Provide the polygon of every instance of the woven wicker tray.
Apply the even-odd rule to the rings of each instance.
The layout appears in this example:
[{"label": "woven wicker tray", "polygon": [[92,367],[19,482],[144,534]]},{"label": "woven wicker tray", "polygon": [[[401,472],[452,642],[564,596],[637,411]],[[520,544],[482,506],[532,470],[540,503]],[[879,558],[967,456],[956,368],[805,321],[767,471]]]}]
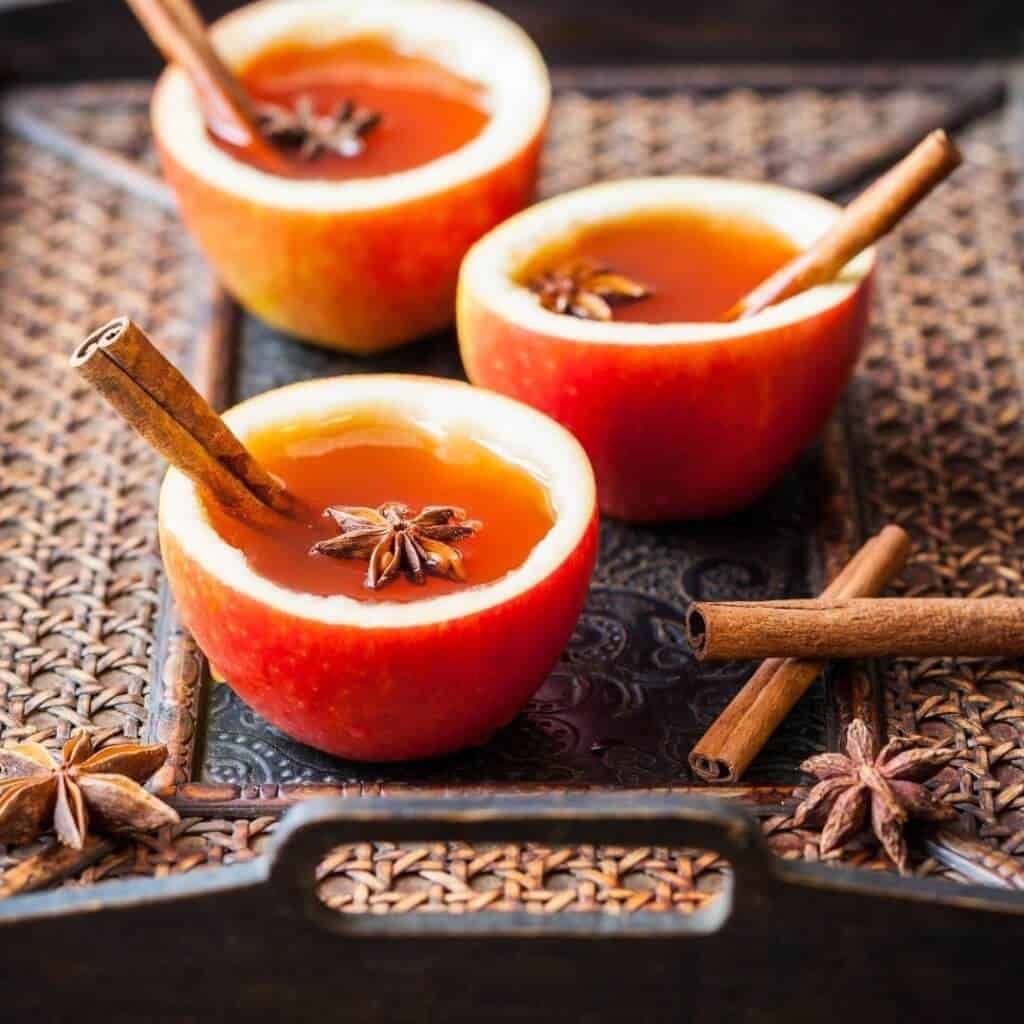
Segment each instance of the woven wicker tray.
[{"label": "woven wicker tray", "polygon": [[[0,735],[59,744],[74,728],[91,727],[99,740],[158,735],[172,745],[175,800],[189,816],[181,828],[140,844],[99,849],[84,877],[175,871],[252,856],[286,802],[311,792],[403,792],[410,786],[469,791],[563,785],[684,788],[687,746],[745,678],[735,667],[699,680],[705,703],[675,719],[667,683],[680,669],[681,638],[671,629],[693,591],[763,595],[812,591],[857,538],[886,521],[899,521],[914,534],[917,554],[898,591],[925,594],[1017,593],[1021,569],[1016,543],[1022,461],[1014,339],[1021,336],[1020,166],[997,108],[1001,89],[991,78],[925,70],[913,78],[697,68],[686,73],[561,75],[544,172],[545,193],[624,175],[692,170],[778,180],[837,194],[857,184],[934,123],[961,124],[969,165],[906,223],[884,252],[879,310],[861,367],[829,437],[752,516],[701,533],[637,531],[606,525],[602,563],[588,621],[611,623],[570,650],[561,679],[593,673],[605,639],[620,627],[645,633],[644,658],[660,650],[659,675],[621,661],[604,685],[626,716],[591,706],[571,715],[545,705],[546,691],[491,752],[394,773],[343,765],[295,747],[244,710],[224,687],[210,687],[202,657],[175,624],[162,587],[152,528],[157,462],[64,373],[63,357],[89,326],[121,311],[136,317],[221,401],[306,375],[355,370],[342,359],[297,345],[225,310],[210,318],[207,275],[168,209],[168,194],[153,176],[141,87],[86,87],[10,97],[4,121],[23,141],[8,140],[2,203],[5,374],[0,424],[5,470],[0,560]],[[850,710],[869,714],[877,729],[950,735],[967,753],[946,775],[941,793],[961,812],[961,833],[984,840],[959,867],[1012,885],[1024,839],[1024,678],[1015,664],[895,661],[868,675],[833,680],[806,700],[737,795],[779,808],[799,779],[795,766],[809,750],[833,744]],[[346,846],[324,866],[324,898],[340,909],[694,909],[718,884],[715,858],[670,850],[420,847]],[[388,367],[457,373],[451,338],[437,338],[388,361]],[[817,857],[815,837],[789,829],[783,809],[766,824],[773,844],[785,856]],[[919,851],[918,873],[957,873]],[[645,719],[639,732],[620,729],[629,717]],[[869,850],[848,857],[877,867]]]}]

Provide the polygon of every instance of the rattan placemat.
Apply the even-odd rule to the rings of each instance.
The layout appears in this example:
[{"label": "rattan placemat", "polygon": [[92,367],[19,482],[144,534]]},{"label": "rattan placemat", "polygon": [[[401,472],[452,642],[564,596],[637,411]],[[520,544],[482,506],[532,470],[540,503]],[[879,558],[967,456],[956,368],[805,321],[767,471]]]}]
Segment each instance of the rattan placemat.
[{"label": "rattan placemat", "polygon": [[[180,364],[191,368],[208,289],[203,268],[172,214],[32,144],[7,136],[0,192],[0,283],[6,314],[0,326],[0,740],[34,739],[56,748],[75,728],[91,728],[99,741],[140,736],[160,573],[153,511],[160,466],[147,449],[117,423],[65,368],[66,354],[90,326],[123,311],[144,321]],[[876,321],[842,419],[849,443],[851,529],[860,532],[894,520],[910,528],[918,551],[903,588],[920,594],[1018,593],[1022,569],[1018,546],[1024,503],[1024,455],[1020,419],[1018,348],[1024,336],[1024,219],[1020,167],[1000,116],[992,116],[964,132],[967,167],[914,215],[885,249]],[[600,178],[694,170],[807,183],[930,113],[940,101],[927,89],[808,89],[593,94],[563,90],[557,101],[545,163],[544,192],[550,193]],[[327,902],[343,910],[482,909],[691,909],[706,900],[722,875],[714,857],[657,849],[420,846],[412,849],[370,844],[335,851],[322,867]],[[1017,662],[896,662],[880,667],[891,723],[909,731],[953,736],[965,754],[947,773],[943,793],[958,808],[962,830],[1012,858],[1024,854],[1024,674]],[[272,820],[191,820],[155,836],[98,850],[99,860],[69,885],[134,874],[159,875],[252,857],[273,828]],[[54,109],[52,123],[84,140],[146,160],[145,115],[137,90],[107,92]],[[782,855],[816,857],[815,838],[774,820],[765,826]],[[931,859],[917,860],[918,873],[951,873]],[[32,851],[0,851],[0,870]],[[847,859],[881,867],[869,852],[852,850]]]}]

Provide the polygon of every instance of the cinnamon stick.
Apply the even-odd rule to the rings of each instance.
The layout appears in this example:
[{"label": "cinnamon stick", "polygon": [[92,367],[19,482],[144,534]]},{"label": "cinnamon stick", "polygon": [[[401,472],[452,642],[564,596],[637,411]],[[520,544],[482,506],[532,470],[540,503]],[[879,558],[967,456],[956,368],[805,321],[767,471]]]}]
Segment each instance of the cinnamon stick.
[{"label": "cinnamon stick", "polygon": [[944,131],[938,130],[931,133],[903,159],[847,206],[835,224],[809,248],[779,269],[738,302],[720,318],[723,323],[750,317],[770,306],[811,288],[832,281],[852,259],[891,230],[899,221],[961,163],[962,157],[955,144]]},{"label": "cinnamon stick", "polygon": [[687,619],[687,637],[701,661],[787,656],[806,658],[852,658],[882,656],[930,657],[953,656],[1024,656],[1024,598],[993,597],[970,599],[928,598],[872,598],[841,600],[807,600],[701,603],[692,606]]},{"label": "cinnamon stick", "polygon": [[190,0],[126,0],[153,42],[169,62],[177,63],[185,70],[193,84],[207,125],[213,133],[228,143],[254,151],[255,155],[272,158],[275,152],[260,132],[258,115],[252,102],[241,83],[220,57],[210,41],[205,23]]},{"label": "cinnamon stick", "polygon": [[282,485],[259,464],[186,378],[163,356],[135,323],[123,316],[98,329],[82,342],[71,356],[70,363],[82,374],[147,442],[176,467],[209,492],[230,513],[254,523],[266,523],[293,512],[295,502]]},{"label": "cinnamon stick", "polygon": [[[820,661],[785,658],[772,658],[764,661],[690,752],[689,763],[695,775],[709,782],[730,783],[738,781],[774,732],[825,667]],[[865,543],[825,590],[821,597],[831,600],[877,594],[904,566],[910,550],[910,539],[901,527],[890,525]]]}]

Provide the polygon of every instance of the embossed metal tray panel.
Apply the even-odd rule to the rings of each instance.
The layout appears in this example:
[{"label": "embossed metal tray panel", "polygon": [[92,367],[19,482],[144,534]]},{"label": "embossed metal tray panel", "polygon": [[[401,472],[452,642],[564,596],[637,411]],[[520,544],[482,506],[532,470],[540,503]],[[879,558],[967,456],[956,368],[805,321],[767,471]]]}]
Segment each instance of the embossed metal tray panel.
[{"label": "embossed metal tray panel", "polygon": [[[694,598],[779,597],[813,591],[822,577],[819,531],[827,512],[828,474],[820,452],[813,453],[752,510],[714,525],[639,527],[605,520],[598,567],[583,616],[557,667],[520,716],[483,747],[427,764],[363,765],[340,761],[296,744],[255,715],[227,686],[213,685],[204,704],[205,722],[197,763],[200,781],[252,787],[272,783],[403,783],[410,785],[518,784],[591,785],[643,787],[689,784],[686,753],[750,672],[747,664],[697,666],[688,650],[681,625],[687,603]],[[242,328],[237,377],[240,398],[293,379],[372,370],[462,376],[455,339],[449,333],[370,362],[301,346],[247,317]],[[755,785],[793,783],[800,760],[827,742],[844,697],[834,678],[803,701],[750,773]]]}]

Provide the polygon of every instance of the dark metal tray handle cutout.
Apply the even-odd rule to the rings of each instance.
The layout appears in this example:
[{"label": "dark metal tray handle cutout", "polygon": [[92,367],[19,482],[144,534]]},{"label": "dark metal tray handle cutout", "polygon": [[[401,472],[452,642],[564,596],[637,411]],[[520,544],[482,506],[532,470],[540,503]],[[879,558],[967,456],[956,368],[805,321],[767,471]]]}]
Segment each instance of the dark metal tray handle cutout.
[{"label": "dark metal tray handle cutout", "polygon": [[[473,932],[594,935],[627,930],[631,936],[704,935],[720,930],[732,915],[759,914],[758,894],[765,892],[771,856],[753,817],[723,801],[692,798],[577,794],[563,797],[496,797],[485,800],[461,798],[326,799],[307,802],[294,808],[281,823],[272,857],[271,882],[285,912],[298,915],[334,933],[373,931],[410,934]],[[631,846],[693,847],[717,852],[730,863],[733,875],[717,898],[693,914],[641,913],[623,917],[588,911],[543,918],[531,913],[483,913],[454,917],[444,914],[412,914],[382,917],[341,914],[326,907],[316,895],[315,868],[333,846],[365,841],[368,836],[392,842],[456,840],[471,844],[530,841],[555,846],[597,843]]]}]

